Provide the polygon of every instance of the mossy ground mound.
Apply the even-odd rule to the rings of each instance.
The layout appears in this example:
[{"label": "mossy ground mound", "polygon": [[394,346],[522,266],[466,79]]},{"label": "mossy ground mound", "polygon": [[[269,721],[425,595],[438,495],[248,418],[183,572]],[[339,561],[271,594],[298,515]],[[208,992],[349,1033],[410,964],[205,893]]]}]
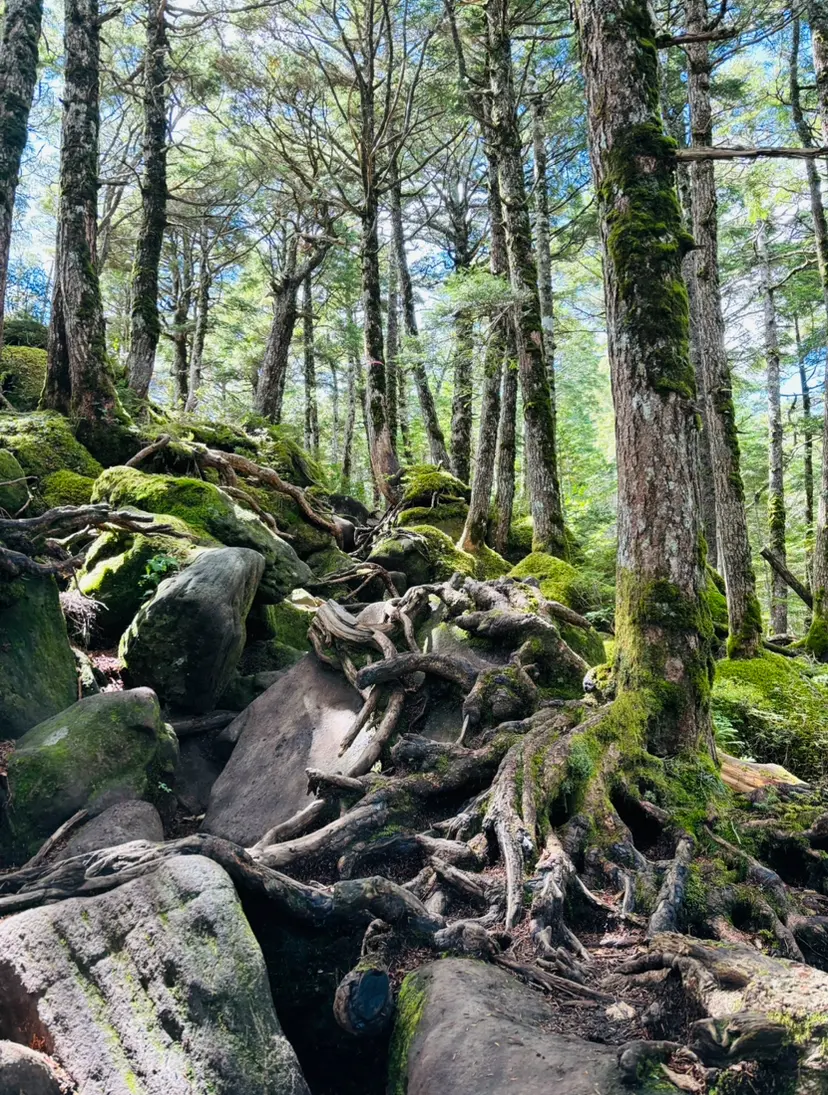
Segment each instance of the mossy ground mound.
[{"label": "mossy ground mound", "polygon": [[45,349],[24,345],[10,345],[6,344],[0,356],[0,390],[16,410],[25,412],[36,410],[45,379],[47,356]]},{"label": "mossy ground mound", "polygon": [[713,713],[719,738],[726,751],[749,755],[759,761],[780,764],[800,778],[809,782],[824,780],[828,772],[828,678],[817,676],[807,662],[768,652],[759,658],[740,660],[725,659],[717,663],[713,692]]},{"label": "mossy ground mound", "polygon": [[509,576],[521,580],[533,578],[539,582],[541,591],[546,599],[557,601],[581,613],[600,608],[600,597],[594,583],[582,577],[572,564],[543,552],[533,552],[509,571]]},{"label": "mossy ground mound", "polygon": [[390,571],[399,571],[405,574],[410,585],[447,580],[455,571],[472,578],[476,575],[477,563],[473,556],[458,549],[449,536],[428,524],[397,531],[377,543],[371,553],[370,558]]},{"label": "mossy ground mound", "polygon": [[47,476],[41,484],[40,491],[47,508],[71,505],[76,506],[83,506],[90,502],[94,486],[94,479],[77,473],[67,469],[63,469]]},{"label": "mossy ground mound", "polygon": [[12,516],[24,506],[28,497],[27,487],[23,480],[25,473],[17,458],[8,449],[0,449],[0,509]]},{"label": "mossy ground mound", "polygon": [[11,451],[27,474],[43,479],[51,473],[68,470],[90,478],[96,478],[102,470],[101,465],[73,435],[68,420],[58,413],[37,411],[29,414],[14,414],[0,412],[0,446]]},{"label": "mossy ground mound", "polygon": [[469,487],[445,469],[432,464],[418,464],[405,467],[401,477],[403,488],[401,501],[404,508],[419,507],[432,507],[438,504],[456,501],[469,501]]},{"label": "mossy ground mound", "polygon": [[417,506],[405,509],[400,513],[397,519],[397,525],[401,527],[408,527],[422,525],[429,525],[447,534],[453,541],[457,541],[461,537],[468,513],[468,505],[464,502],[458,501],[430,506]]}]

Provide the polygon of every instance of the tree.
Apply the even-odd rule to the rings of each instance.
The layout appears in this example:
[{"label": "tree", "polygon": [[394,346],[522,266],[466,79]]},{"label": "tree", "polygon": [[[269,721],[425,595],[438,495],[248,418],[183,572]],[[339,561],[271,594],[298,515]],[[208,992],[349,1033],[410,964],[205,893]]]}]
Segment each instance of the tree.
[{"label": "tree", "polygon": [[43,12],[43,0],[7,0],[0,49],[0,351],[2,351],[4,307],[11,240],[13,214],[21,160],[28,136],[28,123],[37,74],[38,50]]},{"label": "tree", "polygon": [[687,294],[681,275],[681,260],[691,242],[683,229],[675,185],[675,158],[660,117],[658,63],[651,11],[646,4],[606,0],[578,0],[576,14],[587,95],[590,153],[601,221],[609,353],[615,410],[618,471],[618,557],[616,607],[616,672],[619,697],[640,701],[650,751],[668,755],[694,749],[710,735],[711,624],[704,597],[705,563],[697,477],[696,384],[689,357],[689,318]]},{"label": "tree", "polygon": [[166,0],[149,0],[147,15],[147,31],[144,64],[144,162],[141,183],[142,217],[136,254],[132,294],[131,341],[127,367],[130,387],[140,399],[146,399],[149,390],[161,328],[158,310],[158,287],[159,267],[166,225],[167,185],[167,63],[168,45],[166,15]]},{"label": "tree", "polygon": [[305,399],[305,420],[304,439],[306,448],[317,458],[319,454],[319,427],[316,385],[316,369],[314,335],[314,310],[312,274],[308,273],[302,282],[302,334]]},{"label": "tree", "polygon": [[46,380],[41,404],[75,418],[89,429],[115,421],[118,401],[108,369],[104,318],[96,260],[99,113],[100,19],[97,0],[68,0],[65,12],[65,80],[62,123],[57,247]]}]

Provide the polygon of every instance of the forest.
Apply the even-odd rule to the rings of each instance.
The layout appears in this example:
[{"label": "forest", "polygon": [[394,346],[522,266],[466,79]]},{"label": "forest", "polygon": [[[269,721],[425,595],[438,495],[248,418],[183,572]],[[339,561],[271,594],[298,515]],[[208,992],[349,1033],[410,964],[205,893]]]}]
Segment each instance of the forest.
[{"label": "forest", "polygon": [[658,0],[0,0],[0,1095],[657,1095],[826,1095],[828,1082],[828,0]]}]

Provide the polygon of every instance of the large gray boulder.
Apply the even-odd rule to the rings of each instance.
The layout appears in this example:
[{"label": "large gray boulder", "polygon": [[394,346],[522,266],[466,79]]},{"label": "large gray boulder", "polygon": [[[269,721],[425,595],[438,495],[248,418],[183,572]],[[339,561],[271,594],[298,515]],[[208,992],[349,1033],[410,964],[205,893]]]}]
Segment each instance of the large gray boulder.
[{"label": "large gray boulder", "polygon": [[62,1078],[58,1075],[46,1056],[21,1044],[0,1040],[0,1095],[64,1095],[67,1089],[62,1083]]},{"label": "large gray boulder", "polygon": [[0,740],[18,737],[43,720],[71,705],[77,698],[77,679],[75,663],[60,607],[57,587],[54,578],[29,577],[0,582]]},{"label": "large gray boulder", "polygon": [[164,841],[163,823],[157,809],[152,803],[140,800],[129,800],[112,805],[85,823],[77,832],[72,835],[55,859],[67,859],[84,853],[116,846],[136,840],[142,840],[154,843]]},{"label": "large gray boulder", "polygon": [[309,1095],[296,1058],[276,1019],[262,953],[246,920],[231,881],[221,867],[203,857],[172,858],[150,874],[98,897],[74,899],[19,914],[0,922],[0,1027],[10,1038],[22,1040],[39,1034],[85,1095],[192,1095]]},{"label": "large gray boulder", "polygon": [[211,710],[232,677],[244,648],[246,636],[245,622],[264,570],[265,562],[262,554],[247,548],[232,547],[203,552],[188,568],[162,582],[152,599],[140,610],[122,638],[120,652],[125,664],[127,678],[131,684],[152,686],[164,703],[182,711],[203,712]]},{"label": "large gray boulder", "polygon": [[418,1095],[502,1095],[506,1092],[522,1095],[617,1095],[630,1091],[622,1083],[616,1061],[618,1049],[549,1032],[551,1011],[541,996],[504,971],[490,965],[467,959],[444,959],[420,968],[406,978],[401,989],[391,1049],[389,1091]]},{"label": "large gray boulder", "polygon": [[39,724],[19,739],[8,763],[9,803],[0,804],[0,866],[23,862],[36,852],[47,837],[81,808],[98,812],[119,801],[144,797],[155,793],[158,783],[174,771],[178,752],[177,738],[162,719],[158,699],[151,690],[142,688],[129,691],[103,693],[82,699],[58,715]]},{"label": "large gray boulder", "polygon": [[229,746],[236,744],[230,760],[213,786],[203,830],[247,846],[256,842],[274,825],[286,820],[308,804],[306,767],[332,771],[340,767],[339,747],[362,703],[359,696],[342,675],[325,668],[314,656],[307,655],[254,702],[218,736]]}]

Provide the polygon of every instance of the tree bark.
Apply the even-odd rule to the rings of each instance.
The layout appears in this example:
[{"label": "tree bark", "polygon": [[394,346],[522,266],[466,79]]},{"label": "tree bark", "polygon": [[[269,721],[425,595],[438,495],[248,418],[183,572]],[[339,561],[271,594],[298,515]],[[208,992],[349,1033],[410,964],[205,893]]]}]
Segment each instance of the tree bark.
[{"label": "tree bark", "polygon": [[450,461],[425,367],[418,345],[419,335],[412,282],[406,254],[400,185],[396,164],[392,164],[389,200],[395,254],[405,333],[414,343],[413,363],[411,369],[418,395],[428,442],[431,462],[449,468]]},{"label": "tree bark", "polygon": [[510,327],[505,333],[505,356],[504,360],[497,457],[495,503],[496,523],[493,538],[494,547],[501,555],[507,552],[513,513],[514,499],[516,487],[515,468],[517,449],[516,425],[518,385],[518,365],[516,359],[513,333]]},{"label": "tree bark", "polygon": [[14,205],[21,160],[28,136],[28,123],[37,75],[38,49],[43,13],[43,0],[7,0],[0,49],[0,353],[3,345],[3,322]]},{"label": "tree bark", "polygon": [[149,0],[144,68],[143,106],[144,110],[144,162],[141,189],[142,210],[132,287],[131,334],[127,369],[130,387],[141,400],[147,397],[152,376],[160,331],[158,304],[159,266],[166,224],[167,186],[167,64],[168,44],[166,18],[166,0]]},{"label": "tree bark", "polygon": [[210,292],[212,287],[213,273],[209,263],[208,248],[203,245],[200,262],[198,287],[195,305],[195,322],[190,359],[188,383],[188,391],[185,408],[188,413],[193,413],[198,405],[202,379],[204,346],[206,341],[210,308]]},{"label": "tree bark", "polygon": [[[784,491],[783,442],[784,436],[781,407],[780,380],[780,354],[770,252],[768,244],[768,223],[761,221],[757,237],[757,250],[759,259],[760,291],[763,307],[763,328],[766,364],[766,381],[768,398],[769,460],[768,521],[769,548],[782,563],[786,563],[786,511]],[[787,586],[775,570],[772,574],[770,620],[772,632],[779,635],[787,630]]]},{"label": "tree bark", "polygon": [[508,0],[490,0],[486,7],[488,56],[491,100],[491,139],[497,151],[511,285],[520,302],[515,309],[515,337],[527,440],[527,463],[533,524],[533,549],[565,557],[567,553],[557,461],[555,408],[549,384],[530,220],[523,170],[521,139],[514,83],[509,28]]},{"label": "tree bark", "polygon": [[273,315],[261,367],[254,406],[257,412],[275,423],[280,423],[287,374],[290,348],[297,316],[297,303],[298,285],[294,278],[288,277],[272,285],[273,303]]},{"label": "tree bark", "polygon": [[[748,533],[730,369],[726,353],[718,267],[718,213],[714,163],[704,160],[693,162],[690,169],[695,250],[687,259],[693,275],[692,294],[704,404],[717,511],[716,527],[721,551],[720,565],[726,584],[729,628],[728,651],[731,657],[755,657],[762,651],[762,623]],[[706,146],[712,142],[712,118],[710,88],[711,64],[707,42],[688,46],[688,92],[691,114],[691,145]],[[686,19],[689,32],[706,26],[708,19],[707,0],[685,0]]]},{"label": "tree bark", "polygon": [[682,227],[675,185],[675,156],[660,119],[656,35],[651,9],[643,3],[628,4],[622,0],[577,0],[576,17],[587,95],[590,156],[600,211],[609,356],[615,412],[618,473],[618,560],[616,617],[618,702],[627,699],[645,725],[648,748],[658,755],[673,755],[710,741],[711,622],[704,594],[706,578],[698,484],[696,387],[688,350],[689,320],[687,296],[680,271],[683,254],[691,243]]},{"label": "tree bark", "polygon": [[803,477],[805,497],[805,523],[806,573],[812,583],[814,520],[813,434],[814,430],[811,397],[800,334],[798,319],[795,315],[794,321],[802,402],[803,442]]},{"label": "tree bark", "polygon": [[305,447],[317,458],[319,454],[319,430],[316,379],[312,277],[309,272],[303,281],[302,319],[303,325],[303,348],[305,399],[305,414],[304,433]]},{"label": "tree bark", "polygon": [[342,473],[343,489],[348,490],[350,485],[352,474],[353,445],[356,415],[356,406],[357,400],[356,377],[357,365],[351,359],[348,364],[347,385],[348,410],[343,444]]},{"label": "tree bark", "polygon": [[389,427],[393,448],[397,452],[397,437],[399,425],[399,380],[397,374],[399,367],[398,360],[400,343],[399,332],[399,284],[396,257],[392,247],[388,259],[387,308],[386,347],[386,387]]},{"label": "tree bark", "polygon": [[554,306],[552,284],[548,181],[548,166],[544,120],[545,114],[545,104],[542,96],[537,94],[532,103],[532,130],[534,169],[534,186],[536,215],[535,234],[537,242],[538,293],[544,345],[552,401],[555,406],[554,333]]},{"label": "tree bark", "polygon": [[114,422],[117,412],[117,396],[107,367],[105,325],[96,262],[99,125],[100,20],[97,0],[66,0],[64,36],[65,72],[60,167],[60,192],[54,288],[50,328],[47,373],[42,399],[43,408],[57,410],[90,427]]},{"label": "tree bark", "polygon": [[[464,483],[469,483],[471,475],[471,449],[473,396],[474,322],[467,314],[456,317],[454,324],[453,381],[453,393],[451,419],[451,466],[453,474]],[[497,371],[499,376],[500,368],[498,363]]]},{"label": "tree bark", "polygon": [[180,255],[176,251],[171,264],[174,307],[172,321],[172,330],[168,332],[168,337],[172,340],[174,353],[173,370],[177,406],[184,409],[187,401],[189,389],[189,353],[190,311],[192,300],[192,259],[191,242],[187,233],[182,233]]}]

